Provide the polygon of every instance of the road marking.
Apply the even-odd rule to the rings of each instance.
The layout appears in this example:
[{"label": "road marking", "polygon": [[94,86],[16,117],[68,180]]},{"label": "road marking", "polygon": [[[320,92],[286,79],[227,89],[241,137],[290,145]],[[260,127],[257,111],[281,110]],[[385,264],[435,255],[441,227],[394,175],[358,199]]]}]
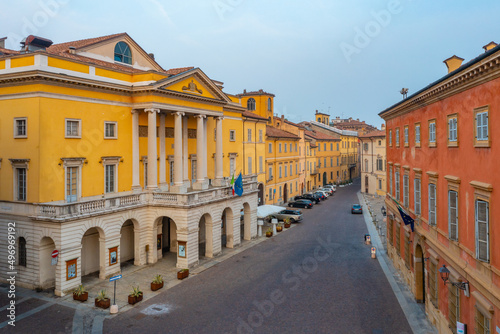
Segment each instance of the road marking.
[{"label": "road marking", "polygon": [[92,328],[92,334],[102,334],[103,331],[103,327],[104,315],[96,315],[94,318]]},{"label": "road marking", "polygon": [[[41,311],[49,307],[54,305],[54,303],[47,303],[31,310],[20,315],[16,316],[16,322],[17,322],[23,319]],[[8,325],[9,320],[6,321],[0,324],[0,329],[3,328]]]},{"label": "road marking", "polygon": [[74,334],[83,333],[83,326],[84,314],[84,310],[83,308],[79,306],[76,310],[73,318],[72,333]]}]

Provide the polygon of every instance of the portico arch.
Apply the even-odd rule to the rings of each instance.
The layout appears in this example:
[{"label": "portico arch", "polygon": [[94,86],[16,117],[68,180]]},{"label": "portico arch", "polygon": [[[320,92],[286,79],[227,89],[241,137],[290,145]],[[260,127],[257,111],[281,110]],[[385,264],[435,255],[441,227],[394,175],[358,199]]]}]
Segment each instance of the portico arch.
[{"label": "portico arch", "polygon": [[81,251],[81,277],[98,272],[105,268],[104,255],[103,251],[101,248],[101,243],[104,239],[105,235],[103,230],[99,227],[91,227],[83,234],[81,242],[82,246]]},{"label": "portico arch", "polygon": [[415,256],[414,260],[415,266],[415,298],[418,303],[425,303],[425,281],[424,268],[425,262],[421,245],[417,243],[415,250]]},{"label": "portico arch", "polygon": [[234,217],[233,212],[231,208],[227,207],[223,211],[221,219],[222,220],[221,227],[221,244],[222,248],[226,247],[229,248],[234,248]]},{"label": "portico arch", "polygon": [[251,240],[251,208],[249,203],[245,202],[244,204],[243,202],[243,219],[241,227],[241,239],[247,240]]},{"label": "portico arch", "polygon": [[40,273],[39,284],[42,289],[46,289],[55,288],[56,274],[56,266],[51,264],[52,259],[51,254],[56,248],[55,244],[52,238],[48,237],[43,237],[40,242],[39,251],[39,263]]}]

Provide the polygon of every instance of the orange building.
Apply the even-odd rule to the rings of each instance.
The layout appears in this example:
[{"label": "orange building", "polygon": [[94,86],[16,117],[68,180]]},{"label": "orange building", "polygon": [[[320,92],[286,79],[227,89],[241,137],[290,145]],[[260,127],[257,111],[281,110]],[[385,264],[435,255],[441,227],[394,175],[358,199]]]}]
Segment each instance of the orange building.
[{"label": "orange building", "polygon": [[[457,333],[457,322],[466,324],[470,332],[481,333],[492,333],[500,327],[500,229],[494,222],[500,199],[500,177],[497,171],[500,161],[500,135],[495,131],[500,109],[500,46],[489,45],[483,54],[463,65],[454,58],[446,60],[449,70],[449,74],[379,114],[386,122],[387,156],[387,220],[388,254],[408,284],[417,300],[425,304],[426,314],[441,333]],[[404,222],[395,201],[399,203],[415,221],[414,232]]]}]

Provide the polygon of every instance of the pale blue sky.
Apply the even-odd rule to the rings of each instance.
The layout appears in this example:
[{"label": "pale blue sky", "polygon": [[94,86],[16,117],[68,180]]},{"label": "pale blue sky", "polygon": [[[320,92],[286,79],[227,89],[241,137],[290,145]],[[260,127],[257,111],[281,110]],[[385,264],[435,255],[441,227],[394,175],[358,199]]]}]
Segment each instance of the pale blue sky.
[{"label": "pale blue sky", "polygon": [[158,62],[165,68],[192,66],[199,67],[211,78],[225,82],[225,92],[235,94],[247,90],[263,89],[276,95],[274,113],[283,114],[293,121],[311,120],[314,110],[318,109],[331,115],[358,118],[379,127],[383,120],[376,114],[402,99],[399,90],[406,86],[411,94],[447,73],[443,60],[455,54],[468,61],[483,52],[482,46],[492,41],[500,43],[500,1],[488,0],[481,1],[445,0],[436,1],[402,0],[312,0],[306,1],[286,0],[186,0],[182,1],[164,0],[81,1],[73,0],[23,0],[3,1],[0,16],[0,37],[8,36],[7,46],[18,50],[19,38],[31,33],[48,38],[58,43],[122,32],[126,32],[148,52],[154,53]]}]

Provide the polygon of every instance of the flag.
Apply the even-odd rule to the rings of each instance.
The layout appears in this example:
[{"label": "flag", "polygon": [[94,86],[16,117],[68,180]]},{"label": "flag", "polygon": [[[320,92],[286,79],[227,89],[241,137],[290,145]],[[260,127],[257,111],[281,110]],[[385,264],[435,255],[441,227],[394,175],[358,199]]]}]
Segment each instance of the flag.
[{"label": "flag", "polygon": [[234,183],[234,191],[238,196],[242,196],[243,192],[243,188],[242,177],[241,171],[238,177]]},{"label": "flag", "polygon": [[235,184],[234,173],[233,173],[231,182],[230,184],[232,188],[232,194],[234,197],[235,193],[234,184]]},{"label": "flag", "polygon": [[399,211],[405,225],[410,225],[412,233],[413,231],[414,233],[414,220],[401,206],[397,201],[395,201],[397,205]]}]

